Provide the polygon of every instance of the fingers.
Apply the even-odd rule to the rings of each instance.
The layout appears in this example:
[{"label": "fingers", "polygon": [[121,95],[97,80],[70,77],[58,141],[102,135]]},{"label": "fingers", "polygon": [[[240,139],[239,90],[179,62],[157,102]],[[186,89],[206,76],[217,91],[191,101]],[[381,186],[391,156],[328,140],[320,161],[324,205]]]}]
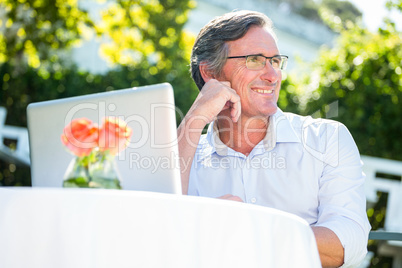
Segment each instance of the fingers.
[{"label": "fingers", "polygon": [[226,81],[219,81],[219,82],[228,87],[231,88],[231,86],[230,82]]},{"label": "fingers", "polygon": [[204,86],[200,92],[190,111],[192,116],[200,116],[205,117],[206,123],[210,123],[224,110],[229,109],[230,113],[231,121],[238,122],[241,112],[240,98],[237,94],[235,90],[231,88],[230,82],[226,81],[219,81],[214,79],[210,79]]},{"label": "fingers", "polygon": [[235,90],[231,88],[231,86],[230,82],[226,81],[221,81],[219,82],[228,88],[229,96],[229,98],[227,104],[224,106],[229,106],[230,110],[231,118],[234,122],[237,122],[241,114],[241,104],[239,95],[237,94]]},{"label": "fingers", "polygon": [[232,195],[233,194],[227,194],[225,195],[217,198],[219,199],[230,200],[232,201],[243,202],[243,201],[240,197]]},{"label": "fingers", "polygon": [[235,122],[237,122],[238,121],[241,114],[241,106],[240,99],[239,96],[237,101],[232,103],[231,116],[232,120]]}]

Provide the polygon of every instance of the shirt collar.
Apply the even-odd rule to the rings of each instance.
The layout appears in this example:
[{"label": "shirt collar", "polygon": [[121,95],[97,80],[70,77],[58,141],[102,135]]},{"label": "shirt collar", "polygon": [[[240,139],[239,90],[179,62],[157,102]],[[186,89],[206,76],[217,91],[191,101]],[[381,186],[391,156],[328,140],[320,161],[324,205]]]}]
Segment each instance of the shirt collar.
[{"label": "shirt collar", "polygon": [[220,139],[219,134],[219,130],[215,120],[212,124],[212,141],[213,146],[218,154],[221,155],[228,155],[228,152],[230,148],[223,143]]},{"label": "shirt collar", "polygon": [[278,108],[276,113],[272,116],[273,118],[273,123],[276,135],[276,143],[293,142],[295,142],[300,143],[301,141],[294,127],[290,121],[288,116],[280,109]]},{"label": "shirt collar", "polygon": [[[266,136],[264,138],[256,147],[262,149],[266,151],[270,151],[275,147],[277,143],[295,142],[300,142],[300,139],[296,133],[294,128],[288,118],[282,110],[278,108],[276,113],[270,117],[269,125],[268,127]],[[209,125],[206,137],[207,142],[202,145],[201,153],[199,161],[207,156],[211,155],[215,152],[220,155],[224,156],[229,155],[235,155],[239,153],[226,146],[219,138],[219,131],[216,122],[216,120]],[[263,148],[260,146],[263,145]]]}]

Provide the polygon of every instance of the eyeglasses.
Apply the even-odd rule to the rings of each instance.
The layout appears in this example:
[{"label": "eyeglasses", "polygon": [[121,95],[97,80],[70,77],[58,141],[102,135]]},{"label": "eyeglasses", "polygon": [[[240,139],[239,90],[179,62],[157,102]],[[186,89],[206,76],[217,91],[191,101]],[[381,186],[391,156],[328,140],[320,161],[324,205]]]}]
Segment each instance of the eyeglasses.
[{"label": "eyeglasses", "polygon": [[285,69],[287,64],[288,56],[284,55],[277,55],[270,57],[266,57],[262,55],[248,55],[244,56],[239,56],[227,57],[227,59],[242,58],[246,58],[246,65],[247,69],[252,70],[260,70],[264,68],[266,64],[266,60],[270,60],[269,61],[273,68],[279,70],[283,70]]}]

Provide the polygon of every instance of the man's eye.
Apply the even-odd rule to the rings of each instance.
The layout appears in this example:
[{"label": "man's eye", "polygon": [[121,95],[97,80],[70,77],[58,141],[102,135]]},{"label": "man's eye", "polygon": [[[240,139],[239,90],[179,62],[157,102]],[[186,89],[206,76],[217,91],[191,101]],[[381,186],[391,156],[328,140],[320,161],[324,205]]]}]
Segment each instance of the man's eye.
[{"label": "man's eye", "polygon": [[275,58],[272,58],[271,62],[273,66],[277,67],[280,66],[281,62],[281,58],[277,57],[273,57]]},{"label": "man's eye", "polygon": [[248,59],[250,62],[259,62],[259,59],[258,58],[260,57],[256,56],[249,56]]}]

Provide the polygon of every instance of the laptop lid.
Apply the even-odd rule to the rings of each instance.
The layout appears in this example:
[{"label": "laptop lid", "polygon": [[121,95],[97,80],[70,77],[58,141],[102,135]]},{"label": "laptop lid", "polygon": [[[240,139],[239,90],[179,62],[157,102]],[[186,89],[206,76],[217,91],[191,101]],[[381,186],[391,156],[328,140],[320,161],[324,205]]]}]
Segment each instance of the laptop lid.
[{"label": "laptop lid", "polygon": [[117,169],[120,176],[122,188],[126,190],[139,190],[181,194],[180,166],[179,168],[175,111],[173,90],[170,84],[164,83],[155,85],[132,88],[68,98],[35,103],[30,104],[27,109],[27,113],[30,149],[32,186],[47,187],[62,187],[64,174],[74,155],[68,152],[61,140],[61,136],[66,125],[74,119],[81,118],[87,118],[100,125],[104,117],[113,116],[123,119],[132,130],[132,136],[127,148],[116,156]]}]

